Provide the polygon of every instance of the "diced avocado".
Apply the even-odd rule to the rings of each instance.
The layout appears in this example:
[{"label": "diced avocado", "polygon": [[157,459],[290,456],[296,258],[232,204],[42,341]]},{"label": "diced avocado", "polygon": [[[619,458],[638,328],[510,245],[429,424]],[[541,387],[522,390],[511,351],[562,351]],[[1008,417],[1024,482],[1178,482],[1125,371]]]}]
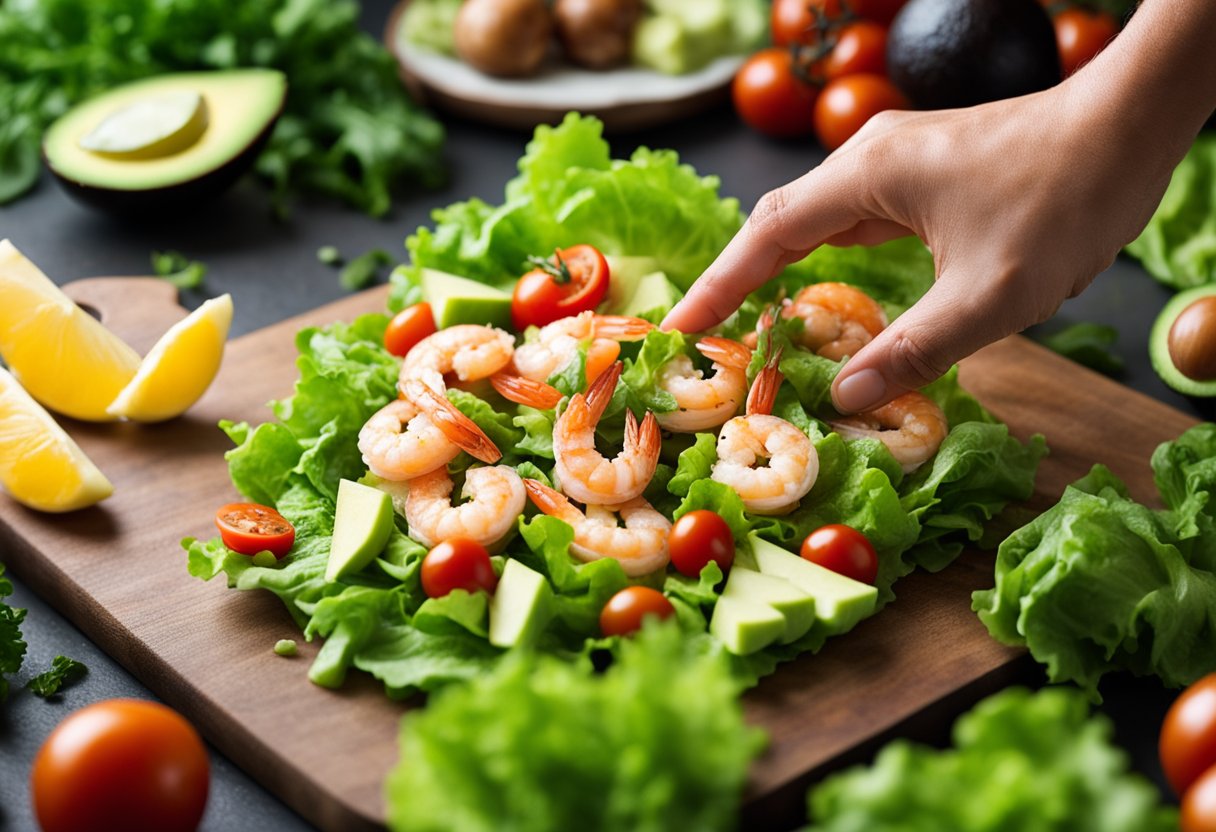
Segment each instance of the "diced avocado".
[{"label": "diced avocado", "polygon": [[644,17],[639,23],[635,31],[632,60],[637,64],[668,75],[678,75],[690,71],[693,67],[689,64],[686,31],[677,18],[666,16]]},{"label": "diced avocado", "polygon": [[816,620],[815,602],[811,595],[782,578],[764,574],[736,565],[732,569],[721,596],[767,604],[782,614],[786,622],[785,632],[780,641],[785,644],[794,641],[808,632]]},{"label": "diced avocado", "polygon": [[640,256],[620,256],[610,255],[605,258],[609,267],[609,287],[607,296],[601,306],[601,310],[606,314],[622,314],[622,310],[636,292],[640,281],[645,277],[658,270],[658,262],[655,258]]},{"label": "diced avocado", "polygon": [[681,294],[662,272],[654,272],[641,279],[633,296],[619,314],[634,317],[648,317],[658,309],[664,314],[672,308],[680,298]]},{"label": "diced avocado", "polygon": [[507,560],[490,604],[489,613],[489,642],[496,646],[506,648],[533,643],[553,617],[552,591],[545,576],[512,558]]},{"label": "diced avocado", "polygon": [[384,549],[392,529],[394,513],[390,496],[384,491],[344,479],[339,484],[335,512],[334,529],[325,577],[327,581],[333,581],[360,570]]},{"label": "diced avocado", "polygon": [[668,74],[679,74],[697,70],[719,57],[732,51],[735,41],[733,29],[735,18],[729,5],[738,0],[651,0],[650,6],[655,14],[642,20],[635,34],[634,53],[635,62]]},{"label": "diced avocado", "polygon": [[431,306],[436,325],[440,329],[459,324],[487,324],[510,330],[511,326],[511,295],[499,288],[447,273],[430,269],[421,269],[421,285],[423,297]]},{"label": "diced avocado", "polygon": [[876,587],[853,580],[793,554],[753,533],[748,537],[760,573],[782,578],[811,595],[815,599],[816,619],[823,624],[828,634],[845,633],[875,610],[878,595]]},{"label": "diced avocado", "polygon": [[758,651],[782,638],[788,630],[785,616],[768,604],[742,598],[723,595],[718,600],[714,608],[709,628],[710,633],[720,640],[728,651],[737,655],[747,655]]}]

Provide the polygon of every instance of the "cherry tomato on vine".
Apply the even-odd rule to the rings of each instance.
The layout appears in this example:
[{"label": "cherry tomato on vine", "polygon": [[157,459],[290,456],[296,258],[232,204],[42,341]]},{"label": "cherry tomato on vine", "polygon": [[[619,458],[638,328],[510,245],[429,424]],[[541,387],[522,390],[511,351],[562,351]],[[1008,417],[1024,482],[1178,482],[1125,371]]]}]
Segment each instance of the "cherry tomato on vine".
[{"label": "cherry tomato on vine", "polygon": [[609,265],[604,255],[591,245],[581,244],[556,251],[548,261],[532,258],[537,267],[520,278],[515,287],[512,300],[512,321],[517,330],[522,331],[529,326],[543,326],[556,320],[595,309],[608,293],[610,277]]},{"label": "cherry tomato on vine", "polygon": [[823,60],[823,75],[829,80],[847,75],[865,73],[886,75],[886,54],[887,32],[886,27],[871,21],[861,20],[843,26],[835,36],[835,44]]},{"label": "cherry tomato on vine", "polygon": [[295,537],[295,530],[291,523],[273,508],[253,503],[234,503],[223,506],[216,512],[215,521],[225,546],[238,553],[252,556],[262,551],[270,551],[277,559],[285,556],[292,547]]},{"label": "cherry tomato on vine", "polygon": [[631,586],[621,590],[611,597],[600,613],[600,628],[604,636],[627,635],[640,629],[646,617],[653,616],[664,619],[674,615],[675,611],[670,601],[657,590],[642,586]]},{"label": "cherry tomato on vine", "polygon": [[1119,33],[1118,21],[1107,12],[1079,7],[1072,7],[1059,12],[1053,19],[1063,76],[1067,77],[1093,58]]},{"label": "cherry tomato on vine", "polygon": [[825,86],[815,104],[813,118],[816,134],[824,148],[831,151],[843,144],[871,118],[878,113],[890,109],[907,109],[910,105],[905,96],[884,76],[873,74],[857,74],[836,78]]},{"label": "cherry tomato on vine", "polygon": [[37,754],[31,770],[32,803],[42,832],[154,832],[193,832],[203,816],[209,789],[209,755],[192,725],[170,708],[151,701],[117,699],[95,703],[70,714],[53,730]]},{"label": "cherry tomato on vine", "polygon": [[750,57],[737,73],[732,84],[732,96],[735,108],[742,120],[754,129],[773,137],[793,137],[810,135],[813,130],[813,116],[818,91],[817,87],[800,77],[795,69],[792,55],[788,49],[770,48],[759,51]]},{"label": "cherry tomato on vine", "polygon": [[735,545],[731,529],[722,516],[712,510],[697,510],[686,513],[673,523],[669,536],[669,550],[672,563],[679,572],[690,577],[697,577],[710,561],[716,562],[724,574],[734,561]]},{"label": "cherry tomato on vine", "polygon": [[418,342],[437,331],[431,306],[425,302],[420,302],[397,313],[390,321],[385,331],[384,340],[385,347],[390,354],[403,358]]},{"label": "cherry tomato on vine", "polygon": [[452,538],[433,547],[424,558],[421,567],[421,579],[423,590],[429,598],[437,598],[445,596],[455,589],[462,589],[471,593],[480,590],[493,594],[498,582],[487,550],[480,544],[468,538]]},{"label": "cherry tomato on vine", "polygon": [[865,535],[849,526],[841,524],[834,524],[821,527],[810,533],[801,546],[801,557],[842,575],[867,584],[874,584],[878,569],[878,559],[874,548]]},{"label": "cherry tomato on vine", "polygon": [[1216,767],[1211,767],[1190,786],[1181,801],[1180,832],[1216,832]]},{"label": "cherry tomato on vine", "polygon": [[795,43],[813,44],[819,40],[820,34],[817,27],[816,11],[821,11],[824,20],[835,22],[845,17],[844,8],[858,18],[888,26],[906,0],[848,0],[842,5],[841,0],[774,0],[770,17],[773,45],[780,47]]},{"label": "cherry tomato on vine", "polygon": [[1191,685],[1175,701],[1168,712],[1162,725],[1159,741],[1159,755],[1165,775],[1177,795],[1182,796],[1204,772],[1216,766],[1216,674],[1210,674]]}]

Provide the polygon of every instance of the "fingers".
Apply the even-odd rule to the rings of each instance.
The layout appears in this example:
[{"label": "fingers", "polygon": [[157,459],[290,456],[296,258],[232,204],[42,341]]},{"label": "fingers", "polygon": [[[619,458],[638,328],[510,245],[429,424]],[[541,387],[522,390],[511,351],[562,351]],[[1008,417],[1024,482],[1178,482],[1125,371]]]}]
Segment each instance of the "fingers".
[{"label": "fingers", "polygon": [[833,404],[843,413],[871,410],[908,391],[918,389],[942,376],[952,365],[979,349],[1036,322],[1026,317],[1029,307],[1020,301],[1015,280],[986,281],[982,278],[957,279],[944,273],[926,295],[851,358],[837,377],[832,388]]},{"label": "fingers", "polygon": [[702,331],[718,324],[735,311],[748,293],[775,276],[786,266],[800,259],[827,239],[847,233],[868,217],[862,207],[861,190],[849,182],[840,164],[824,163],[799,179],[767,194],[762,198],[741,230],[666,317],[661,325],[664,330],[677,329],[687,332]]}]

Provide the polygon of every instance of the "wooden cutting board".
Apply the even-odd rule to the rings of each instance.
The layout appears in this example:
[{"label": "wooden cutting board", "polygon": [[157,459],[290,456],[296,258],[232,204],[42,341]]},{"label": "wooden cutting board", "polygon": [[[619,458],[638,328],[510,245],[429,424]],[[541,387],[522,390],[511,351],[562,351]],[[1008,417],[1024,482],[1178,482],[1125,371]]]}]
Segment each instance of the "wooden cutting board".
[{"label": "wooden cutting board", "polygon": [[[231,444],[215,425],[222,418],[259,422],[269,418],[266,402],[290,394],[295,378],[295,331],[384,308],[385,290],[381,286],[230,342],[218,380],[187,416],[159,425],[63,423],[114,484],[115,495],[100,506],[65,516],[38,514],[0,496],[0,540],[12,571],[164,699],[185,714],[219,749],[316,825],[331,832],[378,828],[384,822],[381,782],[396,758],[397,728],[406,704],[387,701],[375,680],[356,672],[338,692],[313,686],[305,675],[319,644],[305,644],[278,600],[267,593],[230,592],[220,578],[206,584],[187,575],[182,536],[209,537],[213,509],[235,497],[222,456]],[[744,697],[748,720],[770,732],[772,745],[752,770],[747,796],[746,828],[783,829],[804,821],[807,783],[835,765],[856,758],[889,734],[948,719],[980,696],[1007,683],[1024,667],[1022,653],[994,643],[970,609],[970,592],[992,584],[991,555],[970,553],[938,575],[914,574],[896,584],[897,601],[821,652],[786,665]],[[1156,499],[1147,460],[1155,446],[1187,429],[1195,420],[1019,338],[1010,338],[971,357],[963,365],[963,384],[1021,437],[1045,433],[1052,452],[1042,465],[1034,504],[1046,506],[1097,460],[1110,466],[1143,502]],[[184,312],[163,280],[128,278],[81,281],[66,289],[142,352]],[[299,658],[277,658],[270,648],[284,636],[300,640]]]}]

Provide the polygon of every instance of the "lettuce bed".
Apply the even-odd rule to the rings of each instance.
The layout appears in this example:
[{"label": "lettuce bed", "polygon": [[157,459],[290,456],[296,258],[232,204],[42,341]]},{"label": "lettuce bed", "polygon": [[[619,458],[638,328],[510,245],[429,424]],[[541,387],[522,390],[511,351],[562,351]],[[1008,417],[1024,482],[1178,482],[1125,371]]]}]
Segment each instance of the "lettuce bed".
[{"label": "lettuce bed", "polygon": [[[504,656],[484,638],[486,596],[463,593],[427,600],[417,575],[425,548],[409,539],[401,519],[381,556],[357,575],[333,583],[324,580],[338,480],[366,474],[354,440],[365,419],[394,396],[398,363],[381,347],[387,316],[377,314],[298,333],[300,377],[293,396],[272,406],[277,422],[222,425],[237,446],[227,454],[234,485],[251,500],[274,505],[297,527],[297,544],[285,560],[267,564],[226,550],[219,540],[185,540],[191,573],[206,580],[223,573],[234,588],[270,590],[282,599],[307,637],[327,639],[309,675],[319,685],[338,686],[351,666],[373,674],[393,697],[480,675]],[[807,432],[820,452],[820,478],[796,511],[779,518],[748,515],[734,491],[706,477],[715,457],[711,434],[666,438],[658,471],[645,496],[672,517],[700,507],[722,513],[741,545],[750,530],[789,547],[822,523],[844,522],[866,533],[880,554],[880,600],[894,599],[893,582],[919,566],[934,571],[950,563],[1008,501],[1028,498],[1045,446],[1040,436],[1023,445],[959,386],[955,370],[925,391],[945,409],[952,430],[933,461],[907,477],[883,445],[870,439],[847,442],[828,430],[829,387],[840,365],[787,344],[781,366],[786,379],[775,411]],[[699,176],[669,151],[639,150],[629,161],[611,160],[597,121],[571,116],[558,128],[539,127],[500,207],[472,200],[436,211],[434,229],[422,229],[407,242],[415,267],[439,268],[501,285],[519,274],[525,256],[575,242],[591,242],[610,254],[651,256],[674,284],[686,289],[741,224],[738,204],[717,196],[717,180]],[[572,529],[554,518],[528,515],[498,558],[515,557],[545,575],[555,591],[557,615],[538,645],[541,651],[570,659],[599,649],[620,650],[617,640],[598,638],[598,612],[609,597],[629,583],[615,560],[578,564],[567,554]],[[916,241],[899,241],[873,250],[820,249],[780,278],[787,291],[816,280],[845,277],[863,285],[898,313],[932,282],[932,261]],[[552,414],[510,404],[494,396],[451,391],[450,399],[485,430],[522,474],[546,480],[552,467]],[[652,377],[665,358],[687,348],[682,335],[657,333],[625,350],[626,373],[600,429],[605,441],[619,441],[625,407],[662,409],[673,406],[655,394]],[[697,581],[673,574],[650,579],[671,597],[689,644],[708,653],[723,649],[705,630],[721,576],[712,564]],[[728,661],[738,681],[750,685],[782,661],[823,646],[824,632],[814,629],[799,641]],[[407,268],[395,275],[390,307],[411,303],[417,291]],[[553,381],[568,391],[582,384],[581,359]],[[731,325],[741,329],[760,304],[755,298]],[[471,461],[462,455],[449,468],[458,478]]]}]

